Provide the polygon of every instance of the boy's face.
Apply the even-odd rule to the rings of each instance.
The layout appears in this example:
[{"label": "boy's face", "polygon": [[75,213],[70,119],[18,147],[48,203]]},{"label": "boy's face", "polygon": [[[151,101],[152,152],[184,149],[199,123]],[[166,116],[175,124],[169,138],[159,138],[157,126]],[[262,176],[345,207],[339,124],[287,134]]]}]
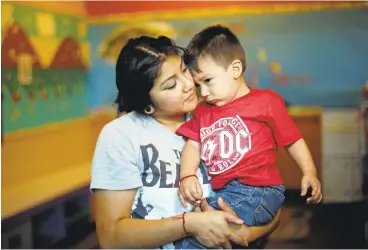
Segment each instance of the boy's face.
[{"label": "boy's face", "polygon": [[[242,76],[242,68],[238,69],[234,67],[233,63],[229,65],[227,69],[215,63],[215,61],[210,57],[203,57],[201,56],[198,61],[198,71],[192,71],[192,75],[194,80],[196,84],[200,86],[200,91],[201,95],[209,104],[217,106],[221,106],[226,104],[238,97],[237,94],[238,94],[241,82],[240,83],[238,75]],[[235,71],[240,70],[240,73]]]}]

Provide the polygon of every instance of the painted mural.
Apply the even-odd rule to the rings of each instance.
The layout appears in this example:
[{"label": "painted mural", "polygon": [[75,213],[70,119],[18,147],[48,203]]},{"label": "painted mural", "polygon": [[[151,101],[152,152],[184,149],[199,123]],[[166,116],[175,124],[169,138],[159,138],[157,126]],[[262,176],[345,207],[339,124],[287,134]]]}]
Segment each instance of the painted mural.
[{"label": "painted mural", "polygon": [[[209,25],[220,23],[229,27],[238,35],[247,52],[248,60],[248,67],[245,73],[245,77],[249,85],[264,88],[272,89],[281,94],[290,105],[305,106],[344,107],[358,107],[360,100],[360,91],[368,77],[368,42],[368,26],[366,9],[350,9],[348,10],[331,10],[303,13],[258,15],[242,17],[234,17],[176,20],[166,21],[166,25],[174,27],[177,45],[186,46],[192,36],[201,29]],[[108,25],[91,25],[88,34],[91,47],[92,67],[90,73],[91,85],[97,90],[90,102],[93,107],[110,107],[116,95],[114,80],[114,69],[105,59],[100,56],[100,47],[106,37],[117,29],[118,24]]]},{"label": "painted mural", "polygon": [[121,25],[116,28],[103,40],[99,46],[99,56],[114,66],[122,47],[126,44],[129,39],[133,37],[146,36],[159,37],[157,36],[164,35],[176,39],[176,33],[174,27],[167,23],[163,22],[145,22],[141,23],[138,23],[126,25]]},{"label": "painted mural", "polygon": [[87,108],[86,104],[87,70],[89,66],[89,45],[86,39],[88,27],[83,21],[73,17],[62,15],[56,15],[27,7],[23,7],[10,3],[2,3],[2,46],[1,79],[3,104],[2,115],[4,133],[35,127],[52,122],[58,122],[82,116],[86,113]]}]

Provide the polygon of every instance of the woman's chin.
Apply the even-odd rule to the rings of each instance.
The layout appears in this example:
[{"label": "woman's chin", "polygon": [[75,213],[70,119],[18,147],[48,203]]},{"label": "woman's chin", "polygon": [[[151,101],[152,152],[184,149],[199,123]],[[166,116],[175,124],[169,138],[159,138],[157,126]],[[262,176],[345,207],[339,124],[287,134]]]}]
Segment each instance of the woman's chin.
[{"label": "woman's chin", "polygon": [[198,102],[196,98],[195,100],[194,100],[190,102],[186,102],[184,105],[183,110],[184,108],[184,113],[188,113],[194,111],[194,110],[197,106]]}]

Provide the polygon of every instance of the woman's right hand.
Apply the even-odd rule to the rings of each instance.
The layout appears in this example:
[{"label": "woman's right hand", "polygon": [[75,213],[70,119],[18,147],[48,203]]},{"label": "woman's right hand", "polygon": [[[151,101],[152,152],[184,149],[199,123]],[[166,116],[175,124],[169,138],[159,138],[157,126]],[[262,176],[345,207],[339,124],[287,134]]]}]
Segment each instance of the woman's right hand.
[{"label": "woman's right hand", "polygon": [[231,249],[231,245],[230,241],[242,245],[243,243],[243,238],[233,231],[230,227],[228,223],[241,224],[245,223],[235,215],[227,212],[219,211],[207,211],[205,212],[194,212],[185,214],[185,227],[188,233],[195,236],[196,239],[203,245],[209,248],[218,248]]}]

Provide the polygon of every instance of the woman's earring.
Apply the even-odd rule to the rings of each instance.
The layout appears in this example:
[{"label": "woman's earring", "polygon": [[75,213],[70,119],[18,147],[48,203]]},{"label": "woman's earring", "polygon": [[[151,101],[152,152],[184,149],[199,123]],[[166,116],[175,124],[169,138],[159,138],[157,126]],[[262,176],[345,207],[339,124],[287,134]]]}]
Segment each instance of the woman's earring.
[{"label": "woman's earring", "polygon": [[154,109],[153,109],[152,105],[148,105],[145,109],[145,111],[144,109],[145,113],[149,115],[153,113]]}]

